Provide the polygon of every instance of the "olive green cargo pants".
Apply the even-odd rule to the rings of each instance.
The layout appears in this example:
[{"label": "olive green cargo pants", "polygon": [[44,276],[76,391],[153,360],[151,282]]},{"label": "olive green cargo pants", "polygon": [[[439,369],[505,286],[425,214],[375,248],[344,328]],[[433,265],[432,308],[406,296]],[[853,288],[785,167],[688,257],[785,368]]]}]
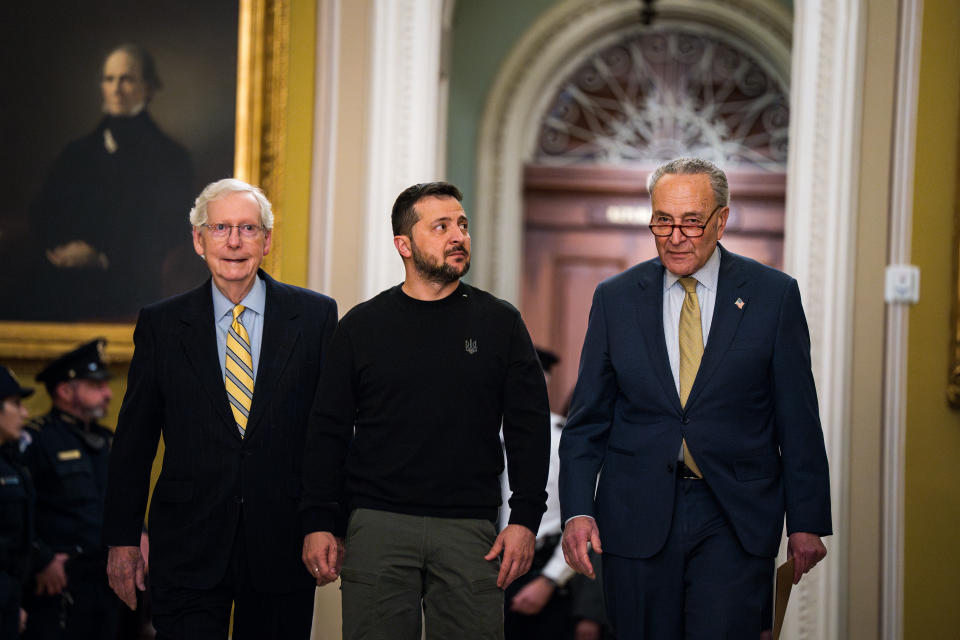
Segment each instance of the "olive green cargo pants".
[{"label": "olive green cargo pants", "polygon": [[497,536],[494,523],[481,519],[462,519],[416,516],[369,509],[356,509],[350,517],[346,539],[346,553],[342,576],[343,640],[420,640],[422,610],[427,640],[503,640],[503,591],[496,586],[500,560],[483,560]]}]

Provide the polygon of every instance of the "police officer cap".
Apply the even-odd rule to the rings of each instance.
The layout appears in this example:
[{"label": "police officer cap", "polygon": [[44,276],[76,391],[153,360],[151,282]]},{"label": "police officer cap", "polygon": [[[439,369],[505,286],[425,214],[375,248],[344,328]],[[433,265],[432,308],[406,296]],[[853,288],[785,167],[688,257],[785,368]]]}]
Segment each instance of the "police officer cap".
[{"label": "police officer cap", "polygon": [[112,376],[102,359],[106,340],[102,338],[97,338],[59,357],[50,363],[36,376],[36,380],[43,383],[49,388],[60,382],[76,379],[101,380],[109,380]]},{"label": "police officer cap", "polygon": [[0,365],[0,401],[12,397],[28,397],[34,393],[34,389],[21,386],[11,370],[5,366]]}]

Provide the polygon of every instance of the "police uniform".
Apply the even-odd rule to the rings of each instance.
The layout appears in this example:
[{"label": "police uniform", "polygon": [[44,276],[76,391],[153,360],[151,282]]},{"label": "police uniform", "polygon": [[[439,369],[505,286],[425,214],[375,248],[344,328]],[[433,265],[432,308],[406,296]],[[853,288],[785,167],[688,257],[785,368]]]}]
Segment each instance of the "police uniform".
[{"label": "police uniform", "polygon": [[[58,552],[70,555],[66,565],[67,585],[62,594],[37,596],[29,592],[25,599],[29,617],[25,638],[114,638],[120,602],[109,588],[106,576],[106,551],[101,542],[102,518],[112,431],[94,422],[86,424],[56,407],[27,426],[32,442],[23,454],[33,478],[37,493],[36,526],[38,542],[33,571],[41,572]],[[106,380],[111,376],[101,359],[104,340],[95,340],[55,360],[36,377],[51,389],[59,382],[74,379]]]},{"label": "police uniform", "polygon": [[[23,582],[27,576],[33,539],[34,492],[29,473],[20,460],[19,442],[14,441],[0,443],[0,639],[15,638],[19,636],[19,615]],[[32,394],[34,390],[21,387],[6,367],[0,366],[0,402],[12,397],[24,398]]]}]

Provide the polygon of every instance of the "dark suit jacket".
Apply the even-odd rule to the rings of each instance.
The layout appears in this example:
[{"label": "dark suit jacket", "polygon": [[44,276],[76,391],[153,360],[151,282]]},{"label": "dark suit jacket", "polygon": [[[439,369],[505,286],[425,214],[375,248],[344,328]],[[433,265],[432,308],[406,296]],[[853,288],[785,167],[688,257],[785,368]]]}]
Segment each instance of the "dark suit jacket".
[{"label": "dark suit jacket", "polygon": [[149,516],[151,576],[157,584],[210,589],[225,576],[241,516],[250,571],[260,590],[282,592],[314,584],[300,562],[302,535],[297,514],[306,422],[316,390],[322,358],[337,321],[336,303],[326,296],[277,282],[261,271],[267,287],[260,357],[246,438],[241,439],[229,407],[217,351],[210,281],[189,292],[142,309],[134,333],[135,348],[110,461],[103,539],[107,545],[138,545],[146,505],[151,467],[161,432],[165,447],[162,470],[153,493]]},{"label": "dark suit jacket", "polygon": [[564,520],[579,514],[596,517],[604,551],[625,557],[646,558],[660,551],[666,540],[671,524],[676,483],[674,470],[682,435],[745,549],[753,555],[771,557],[777,555],[785,512],[788,532],[832,533],[828,470],[810,361],[809,336],[796,281],[781,272],[722,249],[714,316],[702,360],[685,409],[681,405],[669,364],[662,319],[664,268],[659,259],[649,260],[601,283],[595,293],[570,413],[561,442],[560,497]]}]

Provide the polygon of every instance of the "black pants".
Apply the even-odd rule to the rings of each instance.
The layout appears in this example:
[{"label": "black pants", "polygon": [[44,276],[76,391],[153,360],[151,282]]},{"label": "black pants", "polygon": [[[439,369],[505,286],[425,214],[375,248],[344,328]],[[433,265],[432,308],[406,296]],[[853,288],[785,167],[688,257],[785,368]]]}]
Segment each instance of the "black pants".
[{"label": "black pants", "polygon": [[16,640],[19,636],[19,617],[21,593],[21,584],[19,579],[6,571],[0,570],[0,640]]},{"label": "black pants", "polygon": [[212,589],[197,589],[181,586],[150,584],[153,609],[153,622],[157,632],[156,640],[227,640],[229,632],[231,606],[235,607],[232,640],[305,640],[309,638],[313,614],[315,588],[312,584],[307,588],[285,593],[263,592],[250,577],[246,559],[242,517],[233,546],[230,565],[222,581]]},{"label": "black pants", "polygon": [[540,576],[543,568],[551,558],[560,540],[560,536],[553,536],[536,551],[530,570],[511,584],[505,591],[504,623],[506,640],[565,640],[573,636],[573,622],[570,615],[570,596],[565,588],[555,588],[553,595],[539,613],[532,615],[527,615],[509,610],[512,599],[529,583]]},{"label": "black pants", "polygon": [[109,587],[107,580],[105,559],[101,556],[95,559],[72,559],[66,564],[67,586],[62,594],[40,596],[32,595],[32,590],[24,595],[24,607],[28,613],[27,627],[23,635],[24,640],[114,640],[119,612],[122,603]]}]

